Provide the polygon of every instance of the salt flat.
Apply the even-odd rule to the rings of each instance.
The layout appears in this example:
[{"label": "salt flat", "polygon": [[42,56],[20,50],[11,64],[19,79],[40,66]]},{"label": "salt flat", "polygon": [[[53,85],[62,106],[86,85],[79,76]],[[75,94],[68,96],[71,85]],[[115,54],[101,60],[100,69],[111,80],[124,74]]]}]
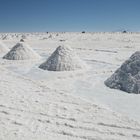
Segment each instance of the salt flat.
[{"label": "salt flat", "polygon": [[[0,70],[1,74],[0,79],[0,124],[0,138],[5,140],[16,139],[54,139],[69,139],[73,140],[78,139],[96,140],[105,139],[107,140],[112,139],[120,139],[125,140],[140,139],[140,117],[139,119],[140,111],[140,96],[136,94],[129,94],[119,90],[111,89],[105,86],[104,82],[124,61],[130,57],[132,53],[139,50],[140,40],[140,34],[136,33],[129,33],[125,34],[119,33],[87,33],[83,34],[79,33],[17,33],[2,34],[1,32],[0,37],[3,43],[10,49],[24,36],[25,40],[36,52],[42,56],[42,58],[37,60],[6,60],[2,59],[3,53],[0,54],[1,57],[0,62]],[[87,69],[69,72],[61,72],[45,71],[37,67],[46,60],[58,46],[63,45],[70,45],[87,65]]]}]

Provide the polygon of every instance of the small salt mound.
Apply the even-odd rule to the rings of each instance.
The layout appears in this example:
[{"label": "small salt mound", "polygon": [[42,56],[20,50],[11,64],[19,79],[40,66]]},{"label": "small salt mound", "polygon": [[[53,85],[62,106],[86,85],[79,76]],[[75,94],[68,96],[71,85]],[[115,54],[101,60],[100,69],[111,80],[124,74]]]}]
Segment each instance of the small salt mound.
[{"label": "small salt mound", "polygon": [[3,58],[3,59],[14,60],[22,60],[33,59],[37,59],[41,57],[35,52],[35,51],[31,49],[29,45],[28,45],[23,42],[19,42],[21,43],[17,43]]},{"label": "small salt mound", "polygon": [[25,42],[24,39],[20,39],[20,42]]},{"label": "small salt mound", "polygon": [[123,90],[121,91],[125,91],[129,93],[133,93],[140,94],[140,51],[138,51],[136,52],[126,61],[122,64],[120,68],[116,70],[114,74],[108,79],[105,81],[105,85],[111,88]]},{"label": "small salt mound", "polygon": [[76,54],[73,50],[73,49],[67,46],[68,47],[64,46],[59,46],[47,60],[47,61],[40,65],[39,68],[46,70],[53,71],[69,71],[76,70],[84,68],[84,64]]},{"label": "small salt mound", "polygon": [[6,45],[1,42],[0,43],[0,53],[5,53],[9,51],[9,50],[6,46]]}]

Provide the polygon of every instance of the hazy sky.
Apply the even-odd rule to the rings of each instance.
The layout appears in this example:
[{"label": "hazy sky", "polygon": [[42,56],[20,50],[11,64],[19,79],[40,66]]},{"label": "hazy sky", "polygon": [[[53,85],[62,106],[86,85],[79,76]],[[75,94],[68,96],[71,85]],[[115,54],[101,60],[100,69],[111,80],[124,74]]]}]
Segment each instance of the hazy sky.
[{"label": "hazy sky", "polygon": [[84,31],[82,30],[89,31],[116,31],[120,29],[127,29],[131,31],[140,31],[140,0],[0,0],[0,32],[24,32],[47,31]]}]

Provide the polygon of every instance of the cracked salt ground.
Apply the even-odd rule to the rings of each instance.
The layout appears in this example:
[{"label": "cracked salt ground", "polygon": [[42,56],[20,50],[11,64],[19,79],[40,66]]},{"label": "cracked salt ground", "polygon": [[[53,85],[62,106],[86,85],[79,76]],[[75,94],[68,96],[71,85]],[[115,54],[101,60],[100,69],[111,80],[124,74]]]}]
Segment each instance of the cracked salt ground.
[{"label": "cracked salt ground", "polygon": [[[83,100],[79,98],[73,97],[65,93],[59,92],[54,91],[46,87],[41,86],[40,83],[34,82],[31,80],[15,74],[5,69],[0,69],[1,76],[0,79],[0,126],[0,133],[1,139],[28,139],[26,138],[35,139],[71,139],[69,140],[77,139],[81,140],[103,139],[129,139],[127,140],[138,139],[140,136],[140,124],[127,118],[123,116],[106,109],[94,104]],[[11,93],[10,91],[6,89],[11,89]]]}]

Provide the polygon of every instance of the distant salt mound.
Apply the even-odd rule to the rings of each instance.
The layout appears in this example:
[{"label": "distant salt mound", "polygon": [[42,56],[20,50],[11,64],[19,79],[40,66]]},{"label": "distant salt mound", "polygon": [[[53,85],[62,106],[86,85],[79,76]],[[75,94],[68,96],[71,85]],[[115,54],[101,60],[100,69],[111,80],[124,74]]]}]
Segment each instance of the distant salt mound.
[{"label": "distant salt mound", "polygon": [[84,68],[84,64],[85,65],[76,54],[73,49],[67,46],[59,46],[47,60],[47,61],[40,65],[39,68],[46,70],[53,71],[71,71],[80,69]]},{"label": "distant salt mound", "polygon": [[127,61],[126,61],[122,64],[120,68],[116,70],[114,74],[108,79],[105,81],[105,85],[111,88],[118,89],[119,89],[126,92],[131,93],[133,93],[140,94],[140,51],[135,52]]},{"label": "distant salt mound", "polygon": [[6,45],[1,42],[0,43],[0,53],[5,53],[9,51],[9,50],[6,46]]},{"label": "distant salt mound", "polygon": [[20,39],[20,42],[25,42],[24,39]]},{"label": "distant salt mound", "polygon": [[33,59],[37,59],[41,57],[35,52],[35,51],[31,49],[29,45],[28,45],[23,42],[19,42],[21,43],[17,43],[3,58],[3,59],[14,60],[24,60]]}]

